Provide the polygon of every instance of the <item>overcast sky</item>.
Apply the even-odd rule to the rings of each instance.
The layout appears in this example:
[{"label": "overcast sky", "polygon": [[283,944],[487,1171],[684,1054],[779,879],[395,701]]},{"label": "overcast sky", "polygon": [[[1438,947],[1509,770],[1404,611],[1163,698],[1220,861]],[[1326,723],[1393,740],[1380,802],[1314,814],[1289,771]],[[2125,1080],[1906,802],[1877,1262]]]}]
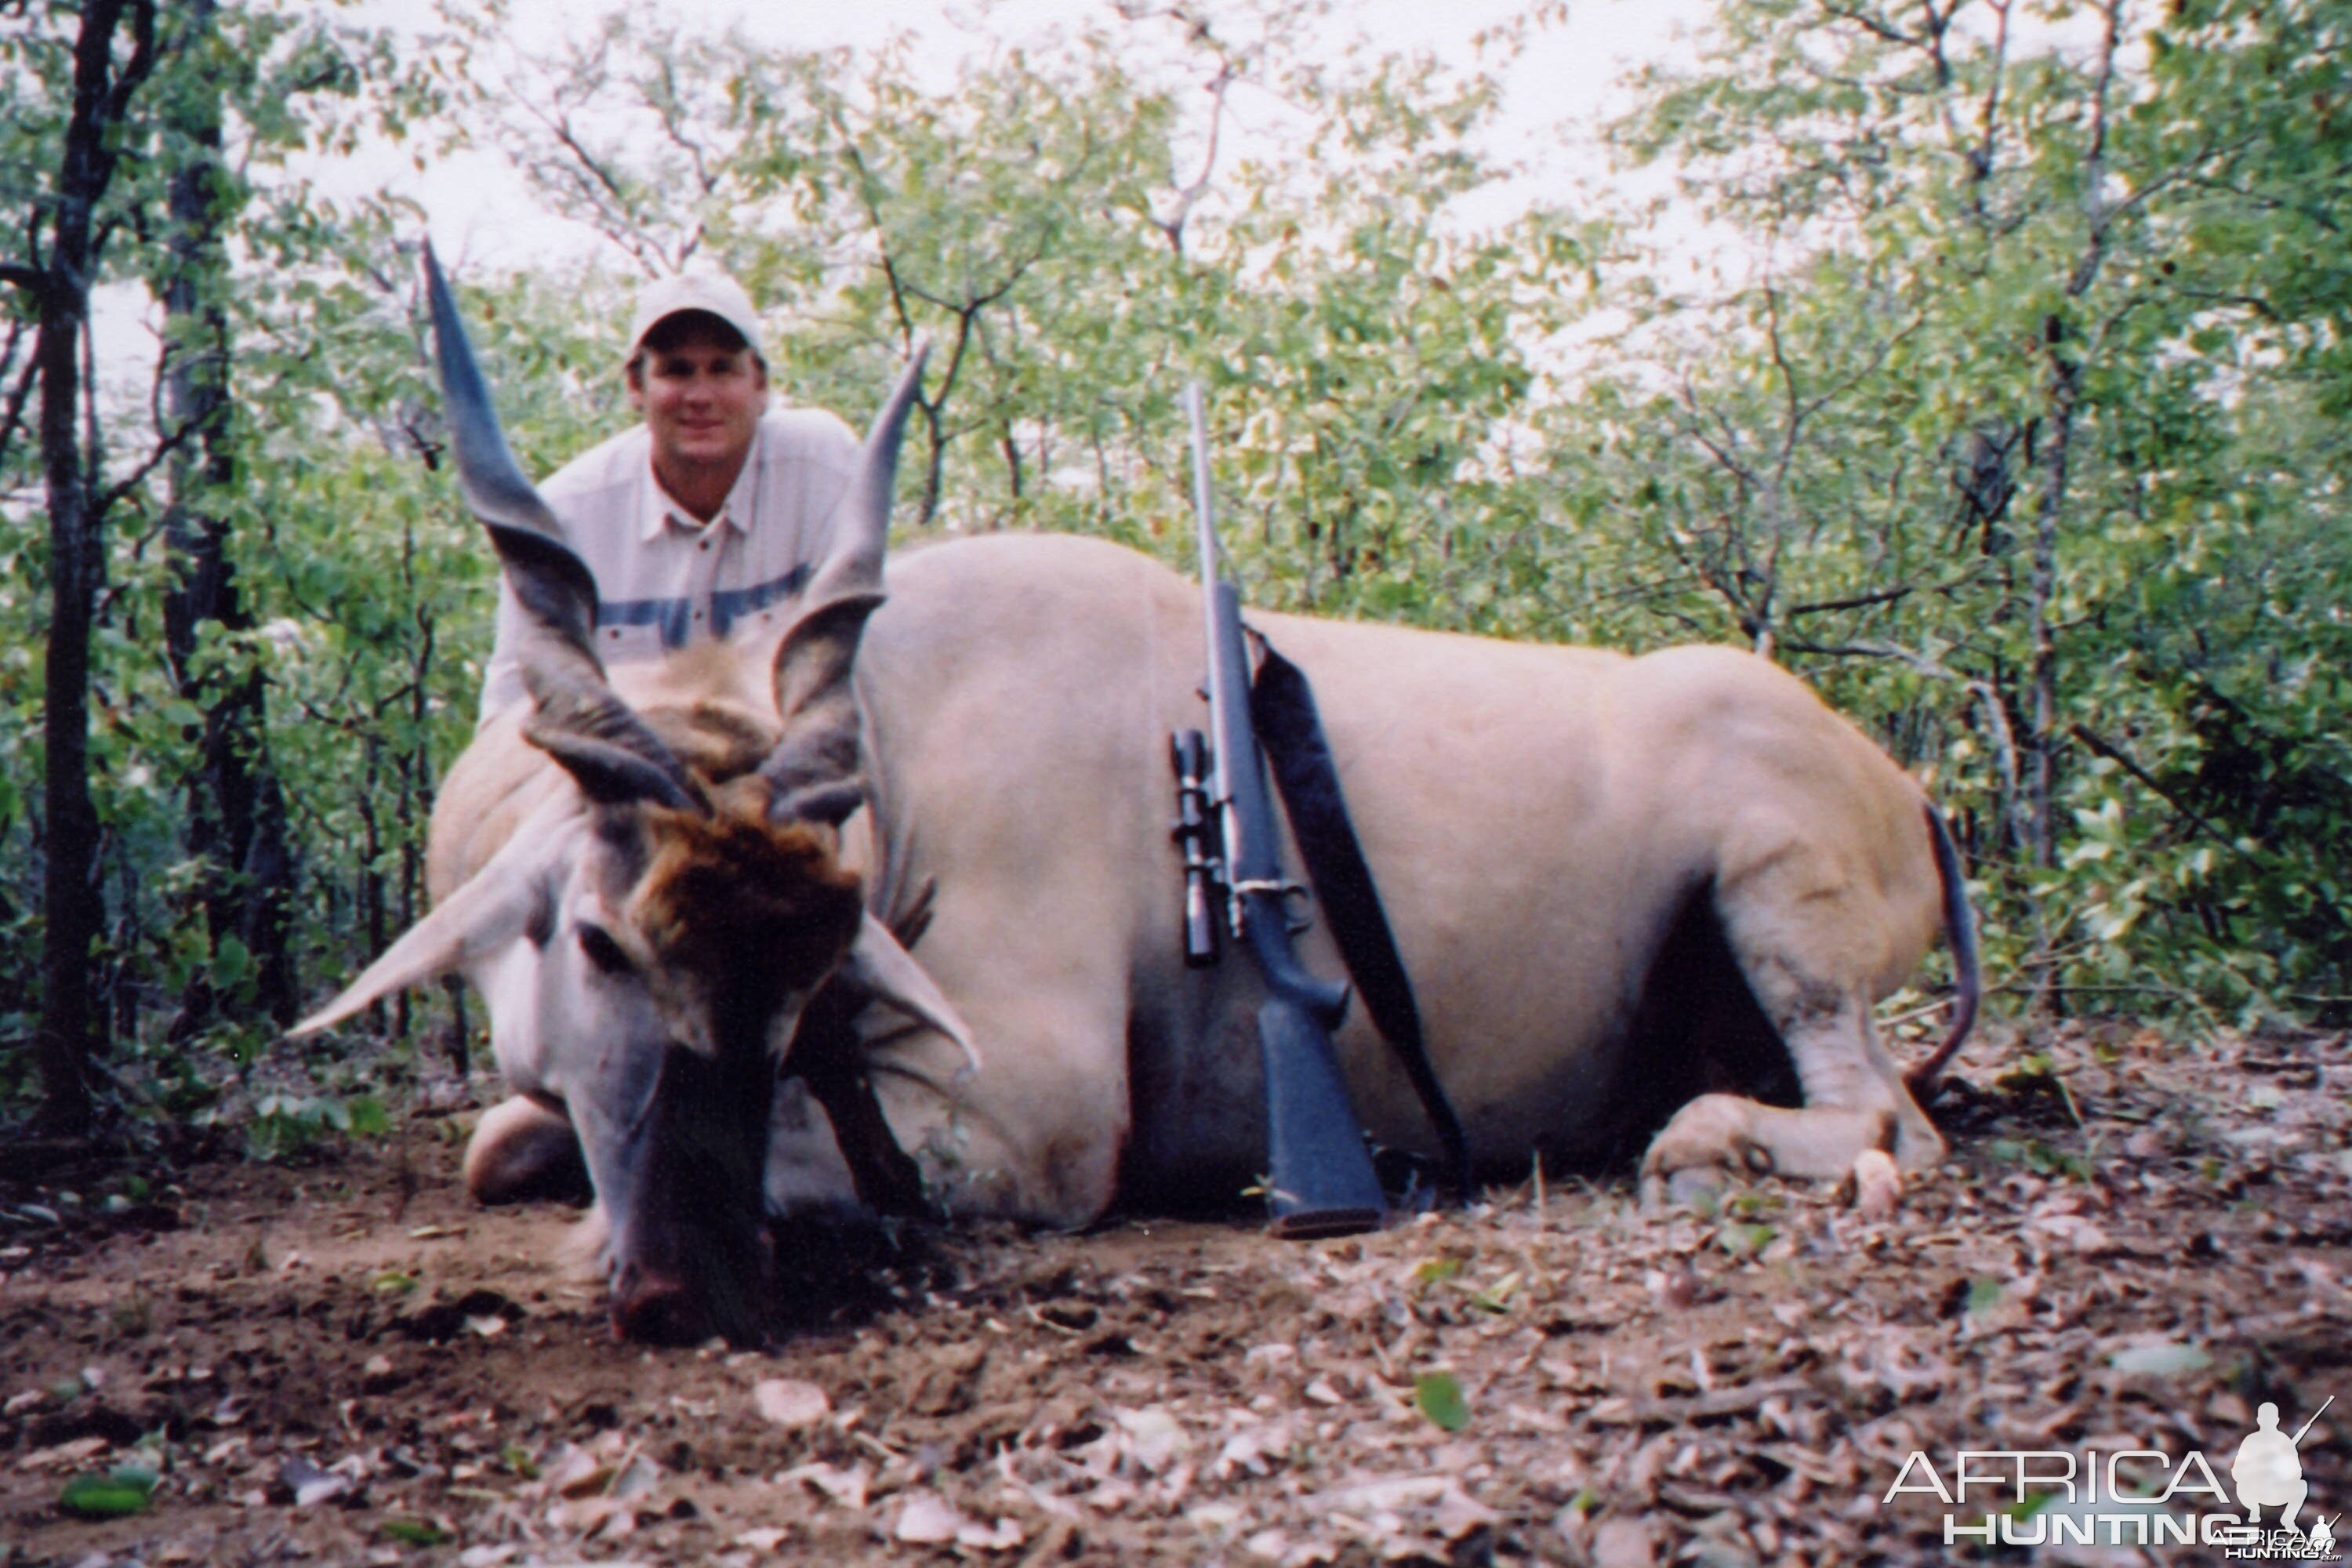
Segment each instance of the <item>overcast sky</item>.
[{"label": "overcast sky", "polygon": [[[665,0],[664,16],[718,34],[733,23],[761,42],[792,47],[873,47],[901,30],[914,35],[919,65],[946,72],[958,58],[1004,39],[1032,40],[1055,28],[1118,20],[1109,0],[1001,0],[986,8],[961,0]],[[1706,11],[1705,0],[1572,0],[1567,22],[1546,28],[1509,72],[1500,153],[1516,158],[1543,157],[1556,168],[1590,167],[1591,160],[1559,144],[1551,131],[1564,117],[1589,113],[1612,99],[1612,85],[1630,65],[1676,48],[1675,37]],[[379,166],[349,171],[355,179],[404,178],[427,212],[435,242],[447,253],[499,262],[524,262],[566,247],[593,248],[593,242],[551,221],[528,217],[514,183],[485,155],[409,177],[403,160],[388,154]],[[1474,63],[1473,37],[1524,9],[1520,0],[1340,0],[1330,20],[1334,29],[1401,52],[1429,50],[1458,67]],[[542,47],[596,15],[573,0],[514,0],[514,37],[524,47]],[[431,26],[430,0],[367,0],[362,15],[407,26]]]},{"label": "overcast sky", "polygon": [[[1560,121],[1626,101],[1613,85],[1632,64],[1687,50],[1679,41],[1708,9],[1708,0],[1570,0],[1568,19],[1545,28],[1509,71],[1496,156],[1540,164],[1528,190],[1491,194],[1486,200],[1497,207],[1540,195],[1572,173],[1598,174],[1598,160],[1554,133]],[[902,30],[914,36],[917,68],[949,75],[956,60],[1004,41],[1033,42],[1054,29],[1118,22],[1109,0],[662,0],[662,13],[683,26],[719,33],[734,24],[760,41],[784,47],[873,47]],[[535,210],[521,182],[492,153],[479,151],[418,172],[407,149],[387,144],[309,171],[327,190],[351,194],[392,186],[421,203],[435,245],[446,255],[492,266],[522,266],[597,255],[604,241]],[[1458,68],[1475,64],[1474,37],[1525,9],[1523,0],[1339,0],[1330,19],[1336,44],[1352,35],[1395,52],[1429,51]],[[161,314],[141,289],[126,283],[99,290],[94,321],[102,377],[135,396],[156,354]],[[520,47],[542,50],[569,32],[591,27],[606,6],[574,0],[511,0],[511,37]],[[435,26],[433,0],[361,0],[354,12],[361,20],[423,31]],[[1508,214],[1473,211],[1473,220]]]}]

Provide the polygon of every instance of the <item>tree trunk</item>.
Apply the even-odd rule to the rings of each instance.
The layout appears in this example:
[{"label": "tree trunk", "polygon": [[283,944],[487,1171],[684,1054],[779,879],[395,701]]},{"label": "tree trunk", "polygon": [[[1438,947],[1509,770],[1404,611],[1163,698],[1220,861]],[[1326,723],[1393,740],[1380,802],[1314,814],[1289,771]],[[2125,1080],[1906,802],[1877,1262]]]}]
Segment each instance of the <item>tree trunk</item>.
[{"label": "tree trunk", "polygon": [[[170,265],[163,289],[168,345],[161,390],[166,429],[189,432],[173,462],[165,534],[172,572],[163,614],[167,651],[181,695],[203,715],[196,763],[188,781],[187,849],[199,868],[192,894],[205,926],[208,952],[215,961],[231,940],[246,949],[252,996],[283,1023],[294,1002],[287,957],[290,869],[282,842],[269,843],[275,782],[268,756],[262,679],[251,665],[224,669],[199,651],[207,622],[234,637],[253,629],[227,551],[227,526],[218,508],[237,478],[232,440],[224,223],[227,195],[219,98],[207,92],[189,98],[176,129],[187,152],[170,185]],[[190,980],[171,1033],[175,1039],[194,1035],[242,997],[217,994],[215,963],[207,963]],[[212,27],[215,0],[191,0],[179,15],[183,46],[199,44]]]},{"label": "tree trunk", "polygon": [[[362,774],[359,786],[359,810],[362,829],[360,903],[368,952],[383,952],[387,942],[385,896],[382,862],[382,837],[377,810],[377,793],[383,773],[381,727],[370,726],[362,739]],[[370,1027],[381,1033],[386,1018],[382,1000],[371,1005],[367,1014]]]},{"label": "tree trunk", "polygon": [[2035,866],[2054,867],[2056,854],[2055,762],[2058,746],[2058,658],[2054,621],[2060,531],[2067,496],[2072,442],[2080,400],[2081,368],[2065,345],[2063,323],[2053,314],[2044,325],[2050,372],[2048,424],[2035,515],[2029,582],[2032,651],[2028,674],[2027,779],[2029,850]]},{"label": "tree trunk", "polygon": [[[74,1133],[88,1129],[93,1112],[92,1069],[105,1045],[103,1022],[93,1008],[92,951],[104,931],[104,905],[99,877],[100,829],[89,781],[89,698],[91,633],[102,566],[103,472],[93,436],[86,445],[79,426],[86,395],[79,358],[87,332],[89,289],[100,258],[96,212],[113,177],[131,97],[153,67],[153,0],[84,0],[75,45],[71,102],[51,202],[48,252],[38,266],[36,362],[38,367],[41,453],[49,517],[50,618],[47,640],[43,994],[36,1047],[45,1089],[44,1130]],[[130,57],[117,68],[116,37],[127,25],[132,40]]]},{"label": "tree trunk", "polygon": [[[44,302],[37,344],[42,405],[40,433],[49,519],[51,608],[45,680],[45,816],[43,990],[37,1044],[46,1099],[42,1116],[47,1131],[73,1133],[87,1130],[92,1116],[91,1064],[104,1045],[92,1005],[91,952],[102,931],[103,910],[99,881],[99,826],[89,786],[88,741],[90,634],[97,587],[99,524],[77,425],[81,395],[79,351],[88,307],[83,268],[74,267],[70,281],[56,279]],[[102,1],[85,13],[85,31],[105,7]],[[58,271],[72,266],[60,254]]]}]

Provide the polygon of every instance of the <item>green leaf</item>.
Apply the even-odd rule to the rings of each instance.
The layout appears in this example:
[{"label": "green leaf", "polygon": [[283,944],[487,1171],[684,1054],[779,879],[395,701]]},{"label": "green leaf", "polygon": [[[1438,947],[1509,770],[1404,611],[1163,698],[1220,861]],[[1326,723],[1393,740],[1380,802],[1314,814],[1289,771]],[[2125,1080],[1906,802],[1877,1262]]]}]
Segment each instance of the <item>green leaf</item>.
[{"label": "green leaf", "polygon": [[1470,1411],[1456,1378],[1451,1373],[1436,1372],[1418,1375],[1415,1384],[1415,1402],[1422,1414],[1434,1425],[1448,1432],[1459,1432],[1470,1422]]},{"label": "green leaf", "polygon": [[2212,1356],[2200,1347],[2172,1342],[2163,1342],[2129,1347],[2110,1354],[2109,1364],[2119,1372],[2163,1376],[2183,1375],[2201,1371],[2212,1364]]},{"label": "green leaf", "polygon": [[404,1544],[428,1547],[441,1544],[448,1539],[445,1531],[429,1522],[401,1519],[382,1521],[379,1528],[381,1533]]},{"label": "green leaf", "polygon": [[154,1471],[127,1465],[102,1476],[83,1476],[68,1481],[59,1493],[59,1508],[77,1517],[94,1520],[126,1517],[144,1511],[149,1507],[158,1479]]},{"label": "green leaf", "polygon": [[242,986],[254,972],[250,951],[235,933],[223,936],[215,945],[213,963],[212,981],[216,987],[225,992],[234,991]]}]

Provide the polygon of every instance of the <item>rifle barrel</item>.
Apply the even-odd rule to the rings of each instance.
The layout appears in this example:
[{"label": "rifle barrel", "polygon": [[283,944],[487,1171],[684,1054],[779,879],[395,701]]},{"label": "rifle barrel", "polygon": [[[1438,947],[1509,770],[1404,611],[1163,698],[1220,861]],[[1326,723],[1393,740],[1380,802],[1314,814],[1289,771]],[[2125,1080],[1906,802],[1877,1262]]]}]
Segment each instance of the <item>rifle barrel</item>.
[{"label": "rifle barrel", "polygon": [[1197,379],[1186,384],[1181,398],[1189,424],[1193,472],[1194,506],[1202,584],[1205,592],[1220,574],[1214,531],[1210,458],[1202,385]]}]

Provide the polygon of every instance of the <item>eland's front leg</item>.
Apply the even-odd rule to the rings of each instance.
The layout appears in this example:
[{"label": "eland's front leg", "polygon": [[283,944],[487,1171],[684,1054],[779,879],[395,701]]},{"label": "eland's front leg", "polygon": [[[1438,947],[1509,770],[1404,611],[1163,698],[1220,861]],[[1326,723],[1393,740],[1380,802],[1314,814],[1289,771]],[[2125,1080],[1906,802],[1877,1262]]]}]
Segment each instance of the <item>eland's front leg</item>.
[{"label": "eland's front leg", "polygon": [[560,1105],[529,1095],[514,1095],[486,1111],[478,1123],[463,1159],[463,1177],[468,1192],[478,1204],[492,1205],[541,1198],[583,1199],[589,1195],[589,1184],[576,1133]]}]

